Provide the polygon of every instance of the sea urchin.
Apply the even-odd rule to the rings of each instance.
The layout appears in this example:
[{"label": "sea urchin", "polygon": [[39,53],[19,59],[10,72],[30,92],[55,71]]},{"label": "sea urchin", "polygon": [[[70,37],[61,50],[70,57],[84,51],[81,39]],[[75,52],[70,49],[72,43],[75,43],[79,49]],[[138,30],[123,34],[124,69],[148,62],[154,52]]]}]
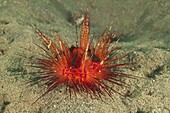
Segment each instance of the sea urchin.
[{"label": "sea urchin", "polygon": [[41,81],[43,85],[47,86],[47,90],[42,95],[40,98],[51,91],[60,86],[63,85],[66,87],[66,92],[69,92],[70,96],[74,93],[75,94],[87,94],[91,97],[101,97],[101,95],[107,95],[112,96],[112,92],[119,93],[111,87],[111,84],[115,84],[123,86],[128,85],[119,79],[125,77],[130,77],[121,71],[119,67],[126,66],[132,63],[121,63],[116,61],[122,61],[120,60],[128,55],[128,54],[117,56],[116,50],[121,49],[118,47],[110,47],[114,37],[115,37],[115,34],[111,33],[106,30],[103,33],[97,43],[95,45],[90,39],[89,33],[90,31],[90,22],[89,17],[85,11],[84,18],[80,26],[80,40],[78,44],[78,38],[75,46],[68,47],[57,34],[55,37],[57,43],[55,43],[47,36],[38,30],[36,31],[43,41],[44,48],[37,44],[36,45],[46,54],[36,53],[44,58],[30,58],[34,65],[30,66],[43,70],[43,72],[38,72],[35,74],[40,74],[37,81]]}]

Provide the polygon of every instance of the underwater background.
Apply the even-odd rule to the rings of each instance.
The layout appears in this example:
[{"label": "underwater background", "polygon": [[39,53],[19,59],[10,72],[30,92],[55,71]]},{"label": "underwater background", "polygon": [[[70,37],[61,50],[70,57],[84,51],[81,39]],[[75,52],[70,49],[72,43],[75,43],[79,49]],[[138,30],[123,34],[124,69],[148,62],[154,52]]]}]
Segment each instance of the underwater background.
[{"label": "underwater background", "polygon": [[[170,113],[170,34],[170,0],[89,0],[12,0],[0,0],[0,113]],[[112,31],[117,34],[117,39],[114,44],[117,46],[122,46],[123,53],[125,53],[133,51],[133,55],[128,60],[139,60],[137,65],[126,70],[127,73],[142,78],[134,79],[127,79],[124,81],[130,85],[129,89],[125,87],[117,88],[118,91],[124,93],[128,98],[123,97],[118,94],[113,94],[113,100],[104,96],[104,101],[99,99],[95,99],[79,96],[76,98],[69,98],[69,95],[64,94],[62,87],[48,94],[36,102],[35,104],[31,105],[44,91],[44,88],[40,87],[38,83],[32,86],[25,84],[25,82],[33,79],[35,75],[30,75],[24,74],[32,71],[33,70],[25,65],[25,59],[16,55],[18,53],[30,57],[37,56],[35,54],[28,52],[20,48],[22,46],[34,50],[39,51],[33,42],[41,43],[39,36],[34,31],[38,29],[52,37],[54,37],[53,31],[57,32],[62,39],[70,46],[75,45],[76,31],[74,20],[80,17],[87,10],[90,17],[90,26],[91,34],[94,38],[92,39],[95,41],[100,37],[106,26],[112,26]]]}]

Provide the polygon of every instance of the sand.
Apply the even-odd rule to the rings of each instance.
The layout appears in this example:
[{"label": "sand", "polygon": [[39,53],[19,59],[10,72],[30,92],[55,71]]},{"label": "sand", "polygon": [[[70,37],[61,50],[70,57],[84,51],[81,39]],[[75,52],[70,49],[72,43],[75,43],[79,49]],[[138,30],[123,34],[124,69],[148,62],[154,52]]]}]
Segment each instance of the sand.
[{"label": "sand", "polygon": [[[151,1],[143,0],[106,0],[108,1],[100,0],[87,0],[86,2],[82,0],[33,0],[0,0],[0,113],[170,113],[170,52],[170,0],[149,0]],[[96,99],[92,99],[87,97],[79,96],[76,98],[71,98],[63,92],[63,88],[61,87],[48,94],[32,105],[31,104],[46,90],[38,84],[31,86],[24,83],[32,78],[32,75],[25,75],[25,73],[33,71],[32,69],[23,65],[28,61],[16,55],[16,53],[22,54],[29,57],[37,55],[27,52],[19,47],[22,46],[41,52],[41,51],[37,49],[33,42],[41,43],[39,36],[35,32],[36,28],[51,36],[54,36],[52,31],[57,32],[64,41],[68,43],[69,46],[74,45],[76,35],[74,22],[74,18],[80,17],[87,8],[91,23],[91,34],[94,34],[94,41],[98,39],[104,29],[108,25],[112,26],[112,30],[117,34],[117,38],[120,41],[114,46],[122,46],[122,50],[125,54],[128,51],[134,51],[130,60],[140,60],[136,66],[126,70],[127,73],[137,76],[142,78],[134,79],[125,79],[126,83],[130,84],[129,88],[121,87],[123,88],[115,88],[119,91],[126,94],[129,99],[123,97],[117,94],[113,94],[113,100],[107,96],[103,97],[103,101]]]}]

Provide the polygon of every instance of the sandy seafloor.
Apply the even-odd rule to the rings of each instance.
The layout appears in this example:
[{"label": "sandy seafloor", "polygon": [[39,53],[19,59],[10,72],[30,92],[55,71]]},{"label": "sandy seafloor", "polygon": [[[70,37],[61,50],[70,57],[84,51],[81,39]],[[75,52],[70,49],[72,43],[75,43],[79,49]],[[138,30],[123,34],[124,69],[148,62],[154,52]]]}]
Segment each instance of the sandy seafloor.
[{"label": "sandy seafloor", "polygon": [[[0,0],[0,113],[170,113],[170,32],[170,0],[90,0],[84,1],[82,0]],[[118,34],[119,42],[115,46],[119,45],[123,46],[122,50],[125,54],[128,51],[133,51],[134,53],[130,59],[138,59],[139,63],[134,68],[126,69],[126,73],[141,77],[143,77],[138,79],[128,79],[124,80],[132,87],[126,88],[121,88],[113,86],[120,92],[124,92],[131,99],[127,99],[117,94],[113,94],[113,100],[108,97],[103,97],[103,101],[86,97],[80,96],[70,99],[68,95],[64,94],[61,87],[50,93],[39,100],[35,104],[31,105],[42,93],[45,90],[37,84],[33,86],[27,86],[24,82],[32,78],[28,75],[23,74],[32,71],[29,67],[24,66],[26,60],[14,54],[19,53],[30,57],[35,55],[35,54],[27,52],[19,47],[22,46],[41,52],[33,43],[34,42],[41,43],[39,36],[35,33],[35,29],[39,29],[47,34],[52,36],[52,30],[54,29],[64,41],[71,45],[75,43],[75,28],[73,20],[81,15],[81,10],[83,11],[87,9],[91,20],[91,34],[94,34],[94,41],[98,39],[102,32],[108,24],[112,26],[112,30]]]}]

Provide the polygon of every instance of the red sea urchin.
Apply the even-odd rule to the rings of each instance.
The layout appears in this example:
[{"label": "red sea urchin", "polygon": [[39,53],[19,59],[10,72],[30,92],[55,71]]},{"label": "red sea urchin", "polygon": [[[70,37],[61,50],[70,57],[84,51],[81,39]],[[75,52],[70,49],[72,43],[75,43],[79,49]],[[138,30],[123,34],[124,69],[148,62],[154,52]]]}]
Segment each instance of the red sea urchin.
[{"label": "red sea urchin", "polygon": [[119,61],[123,58],[127,56],[128,54],[123,55],[116,57],[116,51],[121,48],[117,47],[110,48],[110,46],[113,39],[116,36],[110,32],[104,31],[96,45],[91,41],[89,36],[90,28],[90,21],[86,11],[84,15],[84,19],[80,26],[80,42],[78,45],[78,38],[77,41],[76,46],[73,46],[70,48],[62,41],[58,35],[55,36],[56,42],[58,43],[54,43],[48,36],[44,35],[41,31],[37,30],[37,33],[41,38],[45,47],[42,47],[36,44],[39,48],[45,52],[46,54],[36,53],[44,58],[32,58],[33,63],[32,67],[34,67],[43,70],[43,73],[37,72],[40,77],[38,77],[38,81],[41,81],[43,85],[47,86],[47,90],[42,95],[40,98],[61,85],[64,85],[66,88],[66,92],[69,92],[70,97],[72,93],[77,94],[82,94],[86,93],[92,97],[101,97],[101,95],[108,95],[111,97],[112,92],[121,94],[113,89],[110,84],[115,84],[123,86],[127,86],[128,85],[119,79],[125,77],[130,77],[129,75],[125,74],[121,71],[120,72],[120,67],[125,66],[132,63],[116,63],[119,59]]}]

